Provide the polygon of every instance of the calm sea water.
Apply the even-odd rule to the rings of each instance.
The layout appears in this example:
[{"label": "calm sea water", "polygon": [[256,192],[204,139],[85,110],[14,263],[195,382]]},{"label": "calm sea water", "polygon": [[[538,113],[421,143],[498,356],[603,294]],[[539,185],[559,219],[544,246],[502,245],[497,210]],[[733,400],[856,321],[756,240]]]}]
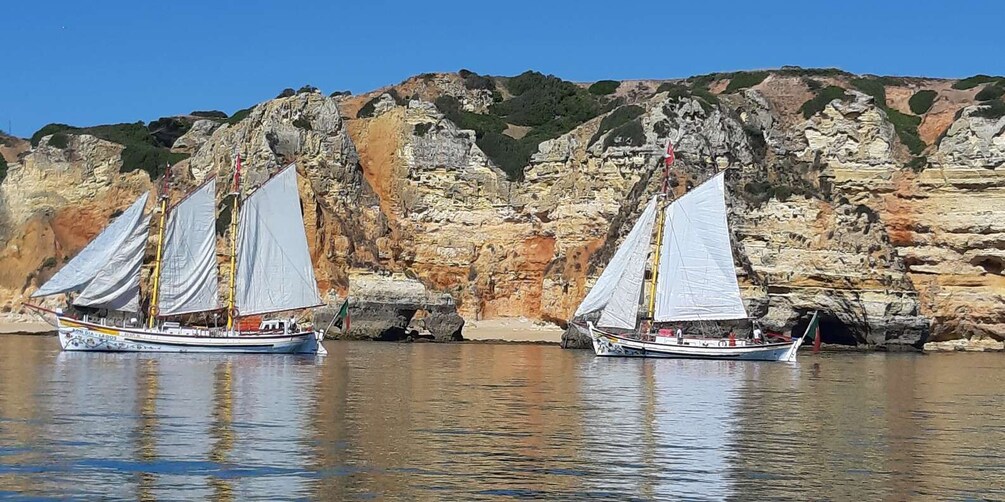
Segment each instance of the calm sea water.
[{"label": "calm sea water", "polygon": [[795,499],[868,500],[1005,499],[1005,354],[886,355],[882,354],[803,354],[798,364],[597,359],[591,353],[538,345],[326,343],[332,355],[322,359],[294,356],[175,356],[60,353],[54,337],[0,337],[0,498],[83,498],[231,500],[270,499],[407,499],[411,500],[539,498],[554,499]]}]

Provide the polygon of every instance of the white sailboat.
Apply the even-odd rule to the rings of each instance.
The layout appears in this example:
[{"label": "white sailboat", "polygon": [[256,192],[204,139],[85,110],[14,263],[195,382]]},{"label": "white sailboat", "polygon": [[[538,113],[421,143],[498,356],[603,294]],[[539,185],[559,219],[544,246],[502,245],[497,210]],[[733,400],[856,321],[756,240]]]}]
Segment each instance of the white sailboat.
[{"label": "white sailboat", "polygon": [[226,327],[183,326],[168,319],[188,314],[219,312],[218,274],[216,256],[216,182],[211,179],[168,210],[166,189],[160,199],[159,228],[149,310],[146,324],[136,321],[140,311],[140,273],[152,217],[142,215],[150,193],[145,193],[31,296],[36,297],[70,293],[73,305],[119,313],[117,317],[77,317],[35,306],[29,306],[55,315],[61,347],[68,351],[239,353],[327,353],[321,343],[324,334],[293,318],[266,320],[248,330],[239,319],[322,306],[308,249],[300,205],[295,164],[286,167],[241,201],[240,194],[240,159],[238,155],[234,183],[231,225],[231,268]]},{"label": "white sailboat", "polygon": [[[667,202],[667,186],[664,179],[663,192],[653,197],[574,315],[574,319],[591,319],[585,323],[597,356],[613,356],[780,361],[794,361],[805,336],[779,342],[765,342],[757,329],[752,340],[730,337],[685,336],[679,324],[686,322],[706,322],[748,319],[736,277],[729,235],[725,197],[724,173],[720,173],[672,202]],[[653,259],[651,282],[647,292],[643,291],[650,255]],[[672,148],[668,145],[667,169],[673,160]],[[806,333],[816,328],[817,319],[815,313]],[[648,306],[646,315],[639,319],[643,301]],[[652,247],[655,227],[655,253]],[[582,321],[572,323],[582,326]]]}]

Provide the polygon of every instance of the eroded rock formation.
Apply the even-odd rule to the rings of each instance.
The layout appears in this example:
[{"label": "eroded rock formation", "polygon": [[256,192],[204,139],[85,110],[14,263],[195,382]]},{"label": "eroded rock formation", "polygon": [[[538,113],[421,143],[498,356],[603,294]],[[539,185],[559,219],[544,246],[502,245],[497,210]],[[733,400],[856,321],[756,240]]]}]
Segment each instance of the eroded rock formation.
[{"label": "eroded rock formation", "polygon": [[[262,103],[234,125],[199,120],[173,147],[193,155],[176,167],[178,191],[214,175],[226,191],[236,149],[245,157],[246,186],[255,187],[285,163],[297,160],[306,222],[320,287],[334,297],[352,293],[357,271],[409,273],[429,290],[448,294],[468,319],[521,316],[565,323],[657,185],[663,144],[672,139],[678,152],[670,183],[677,196],[720,170],[727,170],[737,272],[751,311],[771,330],[787,331],[804,325],[810,311],[821,310],[826,321],[825,340],[888,349],[919,347],[928,340],[1005,339],[1005,177],[1005,119],[986,111],[998,105],[974,102],[975,90],[954,89],[950,80],[903,79],[885,84],[885,95],[841,72],[808,73],[777,71],[745,89],[729,90],[730,75],[705,77],[703,93],[652,82],[624,82],[600,115],[538,145],[519,181],[512,181],[479,146],[479,135],[454,124],[433,102],[448,94],[468,113],[485,114],[511,93],[453,74],[424,75],[367,95],[328,97],[310,91]],[[44,137],[35,148],[8,156],[9,171],[1,187],[0,298],[13,313],[37,284],[77,250],[127,201],[153,184],[144,172],[120,173],[120,146],[85,135],[72,135],[66,148],[55,148]],[[374,306],[374,331],[404,333],[415,314],[392,315]],[[440,339],[454,337],[459,320],[432,316],[425,327]],[[932,104],[915,118],[907,100],[924,88],[938,93]],[[605,121],[625,105],[637,106],[626,127],[613,127]],[[528,129],[508,123],[504,134],[520,137]],[[363,330],[368,300],[354,321]],[[812,101],[839,87],[834,99]]]}]

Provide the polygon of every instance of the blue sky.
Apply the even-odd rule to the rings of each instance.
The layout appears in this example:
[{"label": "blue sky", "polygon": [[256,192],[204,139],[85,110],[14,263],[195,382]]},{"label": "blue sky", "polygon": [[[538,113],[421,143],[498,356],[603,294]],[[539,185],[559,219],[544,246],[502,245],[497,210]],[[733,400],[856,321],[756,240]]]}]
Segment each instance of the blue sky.
[{"label": "blue sky", "polygon": [[530,68],[574,81],[641,78],[671,78],[718,71],[797,65],[807,67],[835,66],[858,73],[958,77],[979,73],[1005,74],[1004,4],[994,1],[752,1],[593,1],[508,0],[501,2],[453,1],[404,2],[375,0],[355,2],[232,0],[177,1],[119,0],[98,1],[54,0],[47,2],[7,2],[0,10],[0,35],[5,63],[0,71],[0,128],[7,129],[9,120],[16,135],[27,136],[50,121],[82,125],[154,119],[196,110],[219,109],[229,113],[275,96],[284,88],[311,83],[326,92],[347,89],[357,93],[398,82],[416,73],[468,69],[484,74],[513,75]]}]

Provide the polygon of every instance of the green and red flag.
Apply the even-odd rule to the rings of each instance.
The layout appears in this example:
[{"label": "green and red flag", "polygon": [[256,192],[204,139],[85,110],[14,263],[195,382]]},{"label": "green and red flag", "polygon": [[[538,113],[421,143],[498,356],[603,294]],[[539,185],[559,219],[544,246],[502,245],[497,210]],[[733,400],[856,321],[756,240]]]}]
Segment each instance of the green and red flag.
[{"label": "green and red flag", "polygon": [[350,319],[348,309],[348,297],[343,303],[336,315],[333,325],[339,328],[344,332],[348,331],[350,326]]}]

